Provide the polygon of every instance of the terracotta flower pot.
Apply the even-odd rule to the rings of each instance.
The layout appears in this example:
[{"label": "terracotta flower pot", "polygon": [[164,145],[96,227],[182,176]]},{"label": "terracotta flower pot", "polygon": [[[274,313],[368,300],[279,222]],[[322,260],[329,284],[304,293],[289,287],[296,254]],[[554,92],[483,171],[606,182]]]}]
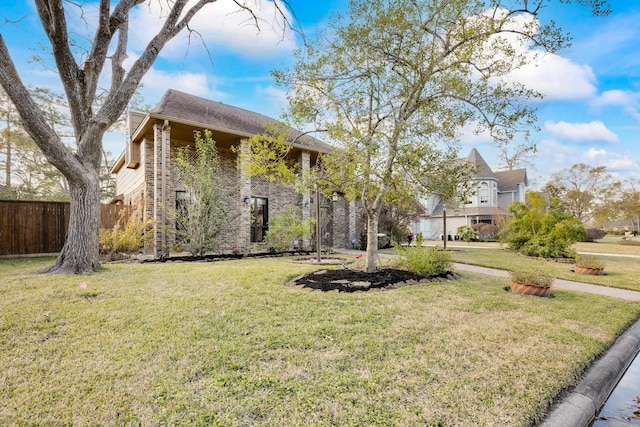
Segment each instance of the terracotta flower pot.
[{"label": "terracotta flower pot", "polygon": [[574,268],[575,272],[580,274],[595,275],[603,275],[604,273],[604,268],[596,268],[580,267],[576,265]]},{"label": "terracotta flower pot", "polygon": [[543,297],[549,297],[550,293],[550,286],[544,287],[537,286],[516,282],[512,280],[511,283],[511,289],[515,292],[526,295],[531,295]]}]

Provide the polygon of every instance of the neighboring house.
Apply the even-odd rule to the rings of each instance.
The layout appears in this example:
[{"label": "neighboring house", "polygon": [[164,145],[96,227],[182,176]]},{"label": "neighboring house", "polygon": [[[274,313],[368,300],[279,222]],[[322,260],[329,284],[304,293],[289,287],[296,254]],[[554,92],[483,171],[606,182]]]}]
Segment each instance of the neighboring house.
[{"label": "neighboring house", "polygon": [[[498,225],[509,216],[509,206],[514,200],[525,204],[525,194],[527,183],[526,169],[507,170],[494,172],[488,165],[477,150],[473,148],[467,157],[459,160],[475,165],[476,173],[473,179],[475,186],[475,192],[467,203],[456,207],[446,206],[446,226],[448,236],[455,237],[457,228],[461,226],[471,226],[475,224],[482,223]],[[433,195],[421,201],[426,210],[426,216],[414,224],[413,234],[422,233],[424,239],[431,240],[442,240],[444,231],[443,216],[445,209],[444,201]]]},{"label": "neighboring house", "polygon": [[[236,197],[227,204],[236,220],[222,238],[224,250],[245,252],[255,244],[261,245],[270,219],[284,212],[287,207],[297,207],[303,220],[314,216],[314,197],[310,194],[301,194],[281,184],[272,182],[262,177],[248,177],[237,166],[237,152],[243,150],[243,139],[265,131],[265,123],[275,121],[261,114],[169,89],[154,110],[146,114],[130,113],[128,126],[129,134],[126,150],[118,159],[112,170],[116,177],[114,202],[129,205],[143,204],[144,220],[151,219],[153,238],[146,251],[153,250],[156,256],[167,255],[172,244],[171,236],[176,224],[167,214],[165,207],[177,207],[185,193],[175,175],[176,148],[187,145],[194,145],[194,131],[210,130],[217,145],[224,174],[238,184]],[[356,225],[356,205],[340,198],[336,202],[324,201],[321,215],[323,246],[349,247],[353,238],[359,235]],[[292,160],[297,162],[303,174],[315,165],[319,153],[328,152],[332,147],[314,138],[295,133],[298,137],[290,153]]]},{"label": "neighboring house", "polygon": [[603,226],[604,231],[611,232],[636,231],[640,229],[639,226],[638,221],[633,219],[626,219],[611,221],[604,221]]}]

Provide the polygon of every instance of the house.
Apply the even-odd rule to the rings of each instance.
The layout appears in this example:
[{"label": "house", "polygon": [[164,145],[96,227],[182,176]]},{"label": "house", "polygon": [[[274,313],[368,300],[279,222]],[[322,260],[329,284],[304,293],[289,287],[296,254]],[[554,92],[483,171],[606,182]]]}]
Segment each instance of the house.
[{"label": "house", "polygon": [[612,221],[604,221],[603,226],[604,231],[609,232],[621,232],[636,231],[640,230],[638,221],[636,216],[636,218],[616,220]]},{"label": "house", "polygon": [[[249,177],[238,166],[238,153],[243,150],[243,140],[266,130],[264,125],[275,120],[257,113],[170,89],[164,95],[156,107],[148,114],[130,113],[128,119],[128,136],[126,150],[117,160],[112,170],[116,177],[114,203],[143,206],[144,221],[151,218],[153,239],[145,250],[154,252],[155,256],[167,255],[172,244],[171,235],[176,225],[167,212],[166,207],[177,207],[185,192],[176,178],[175,167],[177,148],[187,145],[194,145],[194,131],[210,130],[218,148],[223,173],[239,184],[233,200],[229,200],[227,207],[236,219],[222,237],[222,250],[245,252],[254,245],[262,245],[269,219],[284,212],[287,207],[296,206],[303,220],[314,216],[314,197],[310,194],[301,194],[288,187],[259,176]],[[336,201],[323,201],[321,217],[323,246],[348,247],[353,237],[358,235],[355,204],[340,198]],[[296,137],[289,155],[298,165],[303,174],[315,165],[319,154],[331,150],[330,146],[316,139],[291,130]]]},{"label": "house", "polygon": [[471,163],[475,168],[475,175],[472,179],[476,191],[466,203],[453,208],[449,206],[445,208],[444,202],[438,197],[433,195],[421,201],[427,215],[414,224],[413,230],[414,234],[422,233],[424,239],[431,240],[438,240],[443,238],[444,232],[444,224],[443,217],[446,212],[446,222],[447,236],[455,239],[456,231],[460,226],[471,226],[484,223],[498,225],[510,215],[508,209],[510,204],[515,201],[525,203],[525,195],[527,183],[526,169],[521,169],[501,171],[493,171],[474,147],[467,157],[458,161]]}]

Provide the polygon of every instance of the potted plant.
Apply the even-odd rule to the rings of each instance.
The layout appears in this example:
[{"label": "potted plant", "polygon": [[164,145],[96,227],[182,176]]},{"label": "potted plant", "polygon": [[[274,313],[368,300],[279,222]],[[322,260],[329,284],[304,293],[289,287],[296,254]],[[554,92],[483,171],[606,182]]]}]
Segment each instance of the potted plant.
[{"label": "potted plant", "polygon": [[511,282],[511,289],[515,292],[522,294],[546,297],[550,296],[550,290],[553,279],[552,277],[539,271],[531,270],[515,270],[510,272]]},{"label": "potted plant", "polygon": [[593,256],[589,255],[576,255],[576,261],[574,271],[579,274],[598,275],[604,275],[604,263]]}]

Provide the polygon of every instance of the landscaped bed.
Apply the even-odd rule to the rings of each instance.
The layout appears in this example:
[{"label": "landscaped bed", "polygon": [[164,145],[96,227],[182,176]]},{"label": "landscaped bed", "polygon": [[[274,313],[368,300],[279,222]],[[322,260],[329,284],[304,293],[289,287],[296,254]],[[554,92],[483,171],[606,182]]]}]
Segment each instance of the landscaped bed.
[{"label": "landscaped bed", "polygon": [[387,292],[304,292],[284,285],[292,278],[319,268],[277,258],[204,263],[128,264],[108,265],[102,273],[78,276],[38,275],[32,273],[53,260],[0,260],[0,425],[332,425],[446,425],[527,426],[540,415],[558,392],[573,383],[586,365],[607,348],[640,313],[640,305],[599,296],[559,291],[550,299],[526,297],[503,290],[509,280],[466,274],[458,280],[407,286]]}]

